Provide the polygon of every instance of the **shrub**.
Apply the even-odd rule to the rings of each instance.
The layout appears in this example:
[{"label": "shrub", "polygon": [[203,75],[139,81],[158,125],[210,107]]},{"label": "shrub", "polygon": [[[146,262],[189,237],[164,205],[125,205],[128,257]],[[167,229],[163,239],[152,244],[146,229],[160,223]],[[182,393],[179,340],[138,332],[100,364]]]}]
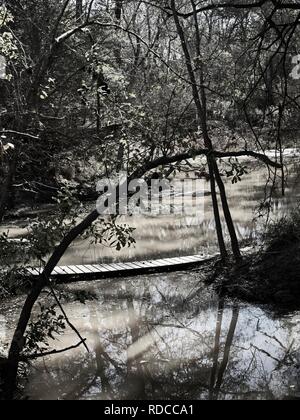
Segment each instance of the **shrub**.
[{"label": "shrub", "polygon": [[264,243],[267,252],[272,252],[279,253],[284,251],[292,246],[300,245],[300,204],[287,216],[285,216],[270,225],[264,235]]}]

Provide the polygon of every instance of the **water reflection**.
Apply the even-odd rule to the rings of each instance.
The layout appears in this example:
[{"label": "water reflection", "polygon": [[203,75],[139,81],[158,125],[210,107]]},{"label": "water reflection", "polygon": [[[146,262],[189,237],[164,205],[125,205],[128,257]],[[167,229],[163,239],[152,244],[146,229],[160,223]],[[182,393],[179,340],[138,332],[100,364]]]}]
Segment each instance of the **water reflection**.
[{"label": "water reflection", "polygon": [[[93,352],[89,355],[78,349],[70,353],[49,358],[33,366],[26,392],[33,399],[82,399],[86,400],[117,399],[279,399],[300,397],[300,383],[299,379],[300,359],[299,349],[300,333],[299,329],[300,313],[276,319],[264,309],[221,300],[201,281],[201,273],[176,273],[168,276],[158,275],[148,276],[143,279],[130,279],[126,281],[108,281],[88,285],[89,289],[98,295],[98,302],[90,302],[85,306],[73,302],[65,306],[73,322],[88,339],[88,343]],[[64,348],[77,341],[69,331],[61,340],[59,345]],[[84,285],[72,285],[67,290],[80,289]]]},{"label": "water reflection", "polygon": [[224,376],[226,372],[228,366],[230,355],[231,350],[233,343],[237,325],[239,317],[239,305],[233,305],[231,322],[229,327],[224,349],[222,361],[219,366],[219,361],[221,345],[221,338],[222,326],[224,311],[224,302],[222,298],[219,303],[216,330],[215,341],[215,345],[213,353],[213,366],[211,376],[209,394],[209,400],[218,400],[224,380]]}]

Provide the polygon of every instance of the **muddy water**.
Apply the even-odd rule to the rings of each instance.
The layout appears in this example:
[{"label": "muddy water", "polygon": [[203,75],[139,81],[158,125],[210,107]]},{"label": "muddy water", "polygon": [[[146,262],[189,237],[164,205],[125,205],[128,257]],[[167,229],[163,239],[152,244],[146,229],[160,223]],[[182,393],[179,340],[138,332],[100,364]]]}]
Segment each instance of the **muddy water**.
[{"label": "muddy water", "polygon": [[[102,261],[106,262],[117,261],[143,260],[149,258],[156,258],[202,254],[214,254],[217,250],[216,234],[208,182],[203,181],[204,202],[200,205],[204,212],[195,210],[192,216],[179,215],[163,216],[136,216],[129,218],[123,218],[122,221],[129,224],[136,229],[134,236],[136,240],[136,246],[119,252],[96,245],[92,245],[89,241],[77,241],[64,257],[64,264],[80,263],[85,264]],[[260,166],[252,169],[248,175],[244,176],[242,182],[233,185],[230,180],[226,181],[229,200],[239,239],[250,240],[256,237],[258,232],[264,224],[263,220],[252,220],[258,216],[257,205],[265,198],[265,186],[268,174],[265,168]],[[283,214],[297,202],[300,197],[300,184],[294,171],[298,166],[298,161],[289,164],[289,175],[287,189],[285,198],[273,199],[271,218],[276,218]]]},{"label": "muddy water", "polygon": [[[119,252],[110,248],[92,244],[90,240],[77,240],[63,258],[61,265],[87,264],[105,262],[141,260],[155,258],[172,257],[199,254],[214,254],[217,250],[217,241],[208,182],[203,181],[200,193],[204,194],[203,203],[200,199],[200,211],[194,207],[194,198],[187,202],[189,215],[143,216],[123,217],[119,222],[128,224],[137,230],[133,234],[136,240],[136,247],[126,248]],[[264,199],[266,192],[265,185],[268,178],[268,173],[265,166],[248,164],[249,173],[243,177],[242,182],[233,185],[230,179],[226,180],[226,185],[231,209],[238,235],[240,240],[251,240],[256,237],[258,232],[264,225],[265,221],[256,217],[258,204]],[[271,219],[279,217],[296,204],[300,197],[300,183],[296,171],[300,164],[300,157],[289,160],[288,167],[288,174],[286,194],[284,198],[275,196],[272,205]],[[11,225],[0,228],[0,232],[10,230],[11,237],[17,237],[27,232],[17,226]]]},{"label": "muddy water", "polygon": [[[155,275],[125,280],[97,282],[92,284],[78,284],[67,288],[69,296],[83,289],[98,297],[85,305],[75,302],[64,305],[72,321],[86,338],[91,353],[89,354],[82,348],[41,360],[33,366],[25,393],[32,399],[71,400],[130,399],[278,399],[300,397],[300,312],[285,316],[277,317],[264,308],[220,300],[210,288],[203,284],[203,273],[190,272],[165,275]],[[57,349],[68,347],[79,341],[72,332],[68,331],[55,344]],[[8,315],[7,319],[8,335],[12,315]]]},{"label": "muddy water", "polygon": [[[103,250],[103,247],[92,245],[87,241],[78,241],[64,257],[64,262],[68,265],[80,260],[84,264],[102,261],[108,262],[112,261],[141,260],[149,258],[192,255],[197,254],[214,254],[217,250],[216,234],[210,195],[209,194],[210,187],[208,182],[203,181],[203,191],[205,195],[200,205],[201,211],[192,210],[192,216],[179,215],[163,216],[138,216],[123,219],[124,222],[129,224],[136,229],[134,235],[137,243],[135,248],[125,249],[119,252],[108,249]],[[240,240],[250,240],[256,237],[258,232],[264,225],[264,220],[254,219],[258,216],[257,205],[264,199],[266,191],[265,187],[268,176],[265,166],[255,165],[249,163],[249,174],[244,176],[241,183],[232,184],[230,179],[226,180],[226,185],[230,204],[238,235]],[[273,200],[271,218],[276,218],[283,214],[300,199],[300,183],[296,171],[300,164],[300,159],[292,159],[288,166],[288,176],[286,198],[278,197]]]},{"label": "muddy water", "polygon": [[[130,399],[273,399],[300,398],[300,312],[277,316],[267,308],[236,302],[220,300],[211,288],[204,284],[203,270],[193,272],[146,276],[123,280],[82,283],[66,287],[65,291],[70,300],[64,306],[71,320],[87,339],[90,355],[82,347],[38,361],[32,366],[25,392],[30,399],[67,399],[71,400]],[[205,217],[199,226],[188,226],[184,217],[139,218],[131,221],[141,228],[137,232],[137,248],[118,254],[112,254],[106,249],[90,246],[88,242],[78,242],[65,258],[65,262],[93,262],[105,259],[131,259],[169,255],[180,255],[215,251],[215,233],[208,196],[205,203]],[[255,207],[264,194],[265,170],[258,168],[236,185],[228,184],[229,195],[238,232],[242,239],[255,237],[262,221],[253,222]],[[22,299],[7,303],[0,308],[0,351],[6,351],[16,319],[16,309],[21,307]],[[289,167],[290,175],[286,198],[274,199],[273,218],[282,215],[298,201],[300,190],[293,163]],[[70,330],[50,344],[58,350],[72,346],[79,341]],[[73,299],[84,291],[95,297],[84,305]]]}]

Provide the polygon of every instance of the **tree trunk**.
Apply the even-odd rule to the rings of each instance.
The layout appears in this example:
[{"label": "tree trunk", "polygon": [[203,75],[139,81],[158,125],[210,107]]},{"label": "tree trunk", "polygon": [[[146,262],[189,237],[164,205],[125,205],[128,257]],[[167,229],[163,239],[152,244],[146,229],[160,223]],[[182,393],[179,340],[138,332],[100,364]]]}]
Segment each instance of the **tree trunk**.
[{"label": "tree trunk", "polygon": [[[181,42],[182,47],[186,61],[186,64],[192,87],[194,101],[196,106],[203,134],[205,145],[211,152],[210,160],[212,167],[210,170],[211,178],[215,178],[219,188],[225,218],[229,233],[231,238],[232,250],[236,259],[240,260],[241,257],[239,245],[227,198],[224,184],[220,175],[219,169],[213,153],[213,145],[209,135],[207,124],[207,107],[206,94],[204,84],[202,66],[200,66],[200,94],[193,65],[190,52],[180,20],[177,12],[175,0],[171,0],[171,6],[176,26]],[[221,222],[219,221],[220,217],[218,206],[218,202],[215,190],[215,186],[211,183],[212,197],[218,238],[220,250],[222,257],[226,259],[227,253],[222,228]],[[200,42],[199,28],[197,19],[197,15],[195,12],[196,41],[197,49],[197,60],[199,65],[200,49]],[[195,11],[195,2],[192,2]]]},{"label": "tree trunk", "polygon": [[217,197],[216,188],[215,176],[213,166],[213,159],[212,157],[208,157],[207,161],[208,161],[209,172],[210,178],[210,182],[212,198],[213,208],[217,234],[219,247],[222,259],[225,260],[228,256],[223,235],[222,226],[219,209],[218,201]]},{"label": "tree trunk", "polygon": [[12,187],[14,180],[16,168],[16,162],[15,157],[14,155],[9,158],[8,167],[8,172],[5,180],[4,181],[2,188],[1,186],[0,208],[0,222],[2,222],[6,212],[9,207],[9,205],[10,195],[13,194]]},{"label": "tree trunk", "polygon": [[76,0],[76,20],[79,21],[81,20],[83,13],[83,0]]},{"label": "tree trunk", "polygon": [[123,0],[116,0],[115,5],[115,14],[116,22],[119,24],[121,20],[122,14],[122,12]]},{"label": "tree trunk", "polygon": [[[116,0],[115,7],[115,19],[116,25],[121,25],[122,13],[123,0]],[[122,65],[121,45],[119,41],[118,41],[115,43],[114,52],[116,60],[116,61],[119,67],[123,66]],[[117,31],[118,31],[117,27],[116,30]]]},{"label": "tree trunk", "polygon": [[16,385],[20,356],[25,345],[24,338],[27,327],[31,317],[32,310],[42,291],[48,284],[51,274],[72,242],[81,234],[92,225],[92,224],[99,216],[97,210],[94,210],[78,225],[71,230],[56,249],[39,278],[36,282],[26,300],[21,312],[20,318],[12,340],[11,346],[9,350],[7,375],[4,379],[4,384],[5,398],[9,400],[13,399]]},{"label": "tree trunk", "polygon": [[197,111],[203,134],[205,145],[211,153],[208,157],[208,163],[210,174],[210,180],[212,200],[219,246],[221,255],[223,259],[226,259],[228,255],[226,249],[222,227],[215,185],[215,159],[213,155],[213,146],[208,133],[206,113],[206,101],[203,103],[200,96],[190,53],[183,29],[180,22],[176,7],[175,0],[171,0],[171,7],[178,34],[180,38],[183,51],[189,76],[191,82],[193,97]]},{"label": "tree trunk", "polygon": [[241,258],[241,254],[238,240],[235,227],[233,221],[229,206],[225,188],[225,186],[221,177],[216,161],[214,160],[215,169],[215,173],[216,179],[218,186],[220,192],[224,215],[230,236],[232,249],[235,258],[238,262]]}]

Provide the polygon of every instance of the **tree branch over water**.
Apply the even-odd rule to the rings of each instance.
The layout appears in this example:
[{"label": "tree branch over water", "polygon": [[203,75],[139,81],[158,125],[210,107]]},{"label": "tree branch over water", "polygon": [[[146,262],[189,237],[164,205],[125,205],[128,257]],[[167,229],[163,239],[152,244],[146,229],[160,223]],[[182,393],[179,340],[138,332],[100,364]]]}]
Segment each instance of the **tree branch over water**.
[{"label": "tree branch over water", "polygon": [[159,168],[157,167],[192,159],[201,156],[207,156],[211,153],[217,158],[247,157],[256,159],[262,162],[268,166],[275,168],[282,168],[281,164],[270,159],[267,155],[253,151],[236,151],[228,152],[214,151],[212,152],[207,149],[194,149],[188,152],[179,154],[172,156],[163,156],[151,162],[146,163],[145,165],[140,168],[134,173],[134,177],[143,176],[147,172],[154,169]]}]

